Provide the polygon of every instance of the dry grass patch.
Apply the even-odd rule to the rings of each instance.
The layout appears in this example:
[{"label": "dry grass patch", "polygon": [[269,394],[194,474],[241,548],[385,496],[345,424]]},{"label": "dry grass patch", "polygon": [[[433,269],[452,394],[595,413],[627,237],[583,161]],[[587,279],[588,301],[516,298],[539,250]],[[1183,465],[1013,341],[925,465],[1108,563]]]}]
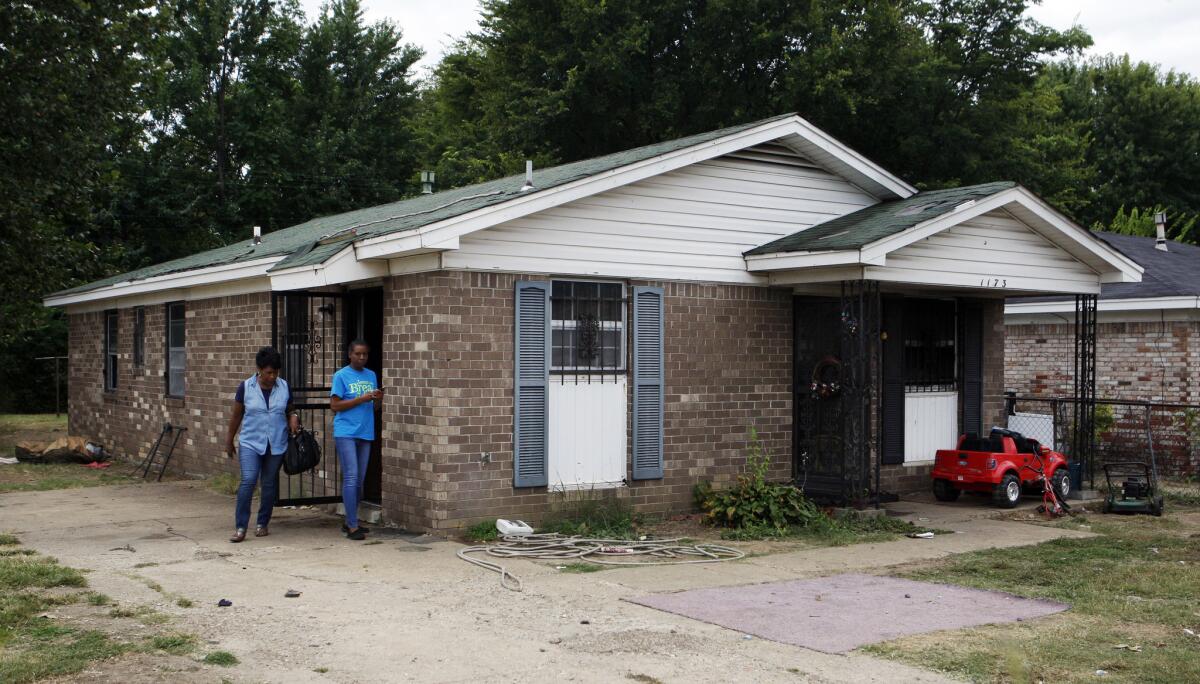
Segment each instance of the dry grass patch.
[{"label": "dry grass patch", "polygon": [[[1200,639],[1183,630],[1200,631],[1200,542],[1200,518],[1195,511],[1176,511],[1164,517],[1086,515],[1046,524],[1074,529],[1084,526],[1101,536],[1085,539],[1062,539],[1031,547],[982,551],[908,568],[897,574],[913,579],[956,584],[1066,602],[1073,607],[1066,613],[1033,621],[913,636],[864,648],[869,652],[937,670],[978,682],[1057,682],[1096,681],[1096,670],[1105,670],[1105,681],[1162,682],[1200,681]],[[1137,646],[1139,651],[1114,646]]]}]

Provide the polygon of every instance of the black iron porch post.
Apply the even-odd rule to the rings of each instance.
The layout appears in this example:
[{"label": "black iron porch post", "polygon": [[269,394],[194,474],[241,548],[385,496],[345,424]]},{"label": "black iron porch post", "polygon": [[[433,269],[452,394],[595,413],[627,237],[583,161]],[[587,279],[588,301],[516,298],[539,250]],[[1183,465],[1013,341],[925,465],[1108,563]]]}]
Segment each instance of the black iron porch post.
[{"label": "black iron porch post", "polygon": [[1095,409],[1096,337],[1097,294],[1082,294],[1075,297],[1075,331],[1074,390],[1075,418],[1071,444],[1071,458],[1080,461],[1087,474],[1089,487],[1094,487],[1095,467],[1095,440],[1094,427]]}]

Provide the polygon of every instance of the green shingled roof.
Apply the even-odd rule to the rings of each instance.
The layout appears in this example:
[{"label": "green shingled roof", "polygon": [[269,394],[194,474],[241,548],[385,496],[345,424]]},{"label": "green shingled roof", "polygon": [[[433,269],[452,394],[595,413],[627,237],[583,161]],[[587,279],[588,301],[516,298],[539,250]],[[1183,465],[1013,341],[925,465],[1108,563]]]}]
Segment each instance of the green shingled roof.
[{"label": "green shingled roof", "polygon": [[[266,234],[258,246],[249,240],[121,274],[55,293],[59,295],[85,292],[120,283],[204,268],[284,255],[285,259],[274,265],[271,270],[319,264],[340,251],[348,241],[412,230],[534,192],[538,192],[672,152],[719,139],[763,124],[792,117],[794,113],[775,117],[544,169],[535,169],[533,191],[519,192],[525,181],[523,174],[412,198],[392,203],[320,218]],[[335,239],[344,234],[345,240]]]},{"label": "green shingled roof", "polygon": [[883,202],[830,220],[747,251],[746,256],[786,252],[814,252],[854,250],[947,213],[967,201],[982,199],[1017,186],[1013,181],[1002,181],[950,189],[921,192],[907,198]]}]

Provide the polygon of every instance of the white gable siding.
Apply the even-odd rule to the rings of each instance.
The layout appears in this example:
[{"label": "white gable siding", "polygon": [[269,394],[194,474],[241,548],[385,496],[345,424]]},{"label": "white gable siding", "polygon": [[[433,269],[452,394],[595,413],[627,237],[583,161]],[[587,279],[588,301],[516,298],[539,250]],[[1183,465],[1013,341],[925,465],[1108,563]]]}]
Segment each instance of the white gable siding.
[{"label": "white gable siding", "polygon": [[[875,270],[914,277],[915,282],[936,282],[940,280],[957,284],[975,280],[985,281],[982,287],[1002,289],[1025,289],[1027,283],[1036,281],[1043,285],[1053,281],[1080,286],[1096,286],[1097,273],[1003,210],[987,213],[907,246],[887,255],[885,266]],[[1001,283],[990,283],[997,278]]]},{"label": "white gable siding", "polygon": [[766,276],[746,272],[742,254],[750,248],[878,202],[875,198],[845,180],[816,167],[777,146],[763,146],[703,162],[480,231],[462,238],[459,249],[443,254],[443,268],[494,269],[523,272],[755,283],[766,283]]}]

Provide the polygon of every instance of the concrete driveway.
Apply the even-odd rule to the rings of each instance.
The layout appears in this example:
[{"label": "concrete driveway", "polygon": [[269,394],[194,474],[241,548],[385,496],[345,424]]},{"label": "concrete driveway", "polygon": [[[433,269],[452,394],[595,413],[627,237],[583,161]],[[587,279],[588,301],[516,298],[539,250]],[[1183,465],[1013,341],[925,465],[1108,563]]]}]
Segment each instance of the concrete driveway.
[{"label": "concrete driveway", "polygon": [[[196,634],[212,648],[234,652],[242,664],[219,673],[236,681],[299,682],[418,681],[422,682],[541,681],[784,682],[946,682],[941,675],[860,654],[830,655],[759,639],[622,601],[646,593],[792,579],[848,571],[877,572],[884,567],[993,546],[1024,545],[1083,533],[988,519],[995,511],[982,506],[904,502],[895,505],[925,525],[961,531],[929,540],[908,540],[765,555],[723,564],[621,569],[566,575],[550,565],[517,560],[508,566],[525,581],[523,594],[500,589],[497,576],[458,560],[456,542],[379,531],[370,543],[346,541],[338,532],[341,519],[313,510],[277,510],[271,536],[229,545],[233,501],[193,481],[0,495],[0,529],[16,532],[28,546],[78,568],[91,568],[90,585],[124,604],[145,604],[174,617],[170,628]],[[195,607],[178,608],[176,597],[191,598]],[[300,598],[284,598],[287,589],[302,591]],[[217,608],[222,597],[233,601],[233,607]]]}]

